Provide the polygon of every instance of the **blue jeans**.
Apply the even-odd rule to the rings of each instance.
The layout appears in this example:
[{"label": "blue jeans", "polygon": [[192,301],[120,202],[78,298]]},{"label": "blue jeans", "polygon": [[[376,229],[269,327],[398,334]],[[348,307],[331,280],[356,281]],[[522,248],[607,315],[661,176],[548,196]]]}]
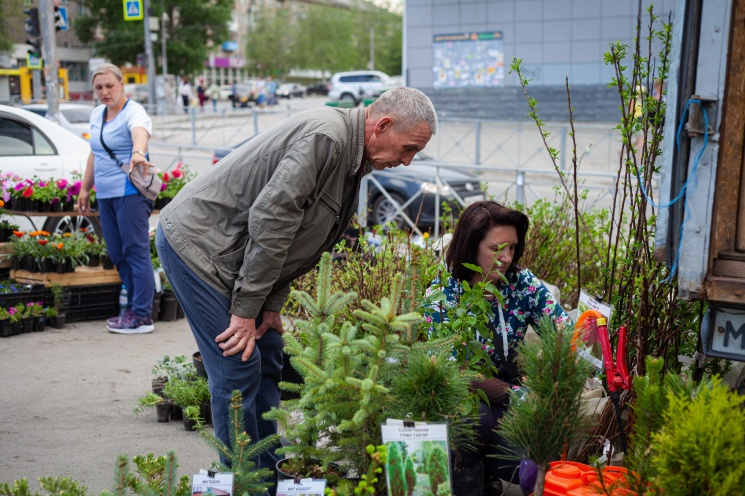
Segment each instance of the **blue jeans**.
[{"label": "blue jeans", "polygon": [[148,218],[153,208],[153,202],[139,194],[98,200],[100,220],[109,257],[118,270],[121,279],[127,290],[128,304],[135,314],[143,318],[151,316],[154,291],[154,280],[152,263],[150,253],[149,226]]},{"label": "blue jeans", "polygon": [[[240,353],[226,358],[214,338],[229,327],[231,301],[197,276],[181,259],[169,244],[158,225],[156,233],[156,246],[163,268],[182,307],[197,343],[208,377],[215,435],[230,447],[229,418],[231,393],[238,389],[243,396],[245,431],[254,442],[276,433],[276,426],[273,422],[262,419],[262,415],[273,407],[279,407],[280,395],[278,384],[283,364],[283,340],[279,333],[271,328],[256,342],[256,346],[248,361],[242,362]],[[278,458],[272,449],[260,455],[258,467],[274,470]],[[255,320],[257,328],[261,321],[260,317]]]}]

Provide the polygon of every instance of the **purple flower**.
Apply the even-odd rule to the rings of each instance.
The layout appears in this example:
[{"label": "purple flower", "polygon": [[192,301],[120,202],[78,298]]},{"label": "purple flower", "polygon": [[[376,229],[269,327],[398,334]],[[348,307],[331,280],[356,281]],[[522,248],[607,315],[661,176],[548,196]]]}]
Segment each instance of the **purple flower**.
[{"label": "purple flower", "polygon": [[44,181],[39,181],[38,184],[38,186],[43,188],[44,187],[46,186],[46,183],[42,182]]},{"label": "purple flower", "polygon": [[75,196],[79,195],[81,188],[81,181],[77,180],[71,187],[68,187],[68,196],[73,195],[71,196]]},{"label": "purple flower", "polygon": [[68,181],[65,179],[61,179],[57,181],[57,187],[61,190],[66,188],[68,184]]},{"label": "purple flower", "polygon": [[161,190],[161,192],[166,190],[167,189],[167,185],[165,182],[161,184],[160,192]]}]

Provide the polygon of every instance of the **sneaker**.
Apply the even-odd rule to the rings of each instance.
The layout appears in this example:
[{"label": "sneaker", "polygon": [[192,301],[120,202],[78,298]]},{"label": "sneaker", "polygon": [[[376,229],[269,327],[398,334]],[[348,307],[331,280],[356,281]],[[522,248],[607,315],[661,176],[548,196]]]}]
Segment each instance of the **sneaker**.
[{"label": "sneaker", "polygon": [[107,319],[107,325],[118,324],[124,317],[129,315],[129,314],[133,313],[131,309],[128,308],[124,313]]},{"label": "sneaker", "polygon": [[128,315],[123,315],[120,321],[116,323],[109,323],[106,328],[113,333],[126,334],[143,334],[152,332],[154,328],[151,317],[140,317],[132,312]]}]

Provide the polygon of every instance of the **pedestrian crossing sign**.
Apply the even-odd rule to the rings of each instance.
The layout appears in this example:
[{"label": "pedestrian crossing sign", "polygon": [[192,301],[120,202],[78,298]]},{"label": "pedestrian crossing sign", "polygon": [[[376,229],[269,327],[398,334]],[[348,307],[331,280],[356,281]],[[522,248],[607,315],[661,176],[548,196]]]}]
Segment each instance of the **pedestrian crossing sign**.
[{"label": "pedestrian crossing sign", "polygon": [[144,20],[144,14],[142,0],[123,0],[124,18],[125,21],[129,21]]}]

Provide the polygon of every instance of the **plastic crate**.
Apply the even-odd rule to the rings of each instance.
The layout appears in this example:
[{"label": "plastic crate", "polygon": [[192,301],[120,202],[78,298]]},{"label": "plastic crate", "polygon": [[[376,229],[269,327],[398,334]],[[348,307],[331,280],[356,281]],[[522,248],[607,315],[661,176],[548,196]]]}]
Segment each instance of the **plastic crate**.
[{"label": "plastic crate", "polygon": [[14,293],[6,293],[0,294],[0,306],[6,308],[30,302],[41,302],[45,305],[47,304],[46,293],[43,285],[27,285],[16,283],[12,283],[16,286],[25,286],[31,289],[29,291]]},{"label": "plastic crate", "polygon": [[[118,300],[121,287],[119,283],[108,284],[66,287],[64,291],[62,311],[66,314],[66,322],[78,322],[105,319],[117,314],[119,310],[119,304]],[[49,301],[51,301],[51,292],[48,292]]]}]

